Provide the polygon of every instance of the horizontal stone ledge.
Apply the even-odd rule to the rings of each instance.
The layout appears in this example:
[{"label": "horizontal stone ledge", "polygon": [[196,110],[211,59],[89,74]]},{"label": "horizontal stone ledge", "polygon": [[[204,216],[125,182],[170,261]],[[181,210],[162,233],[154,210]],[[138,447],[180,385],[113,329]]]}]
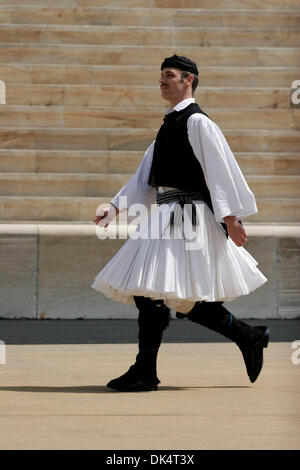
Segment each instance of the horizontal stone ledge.
[{"label": "horizontal stone ledge", "polygon": [[[47,221],[35,223],[28,221],[23,223],[0,223],[0,237],[11,235],[35,235],[60,236],[95,236],[96,232],[96,227],[94,223],[82,223],[74,222],[74,223],[59,221],[61,222],[52,222]],[[300,237],[300,223],[289,223],[285,224],[271,223],[248,223],[243,220],[243,224],[247,229],[248,236],[263,237]],[[119,233],[123,235],[136,229],[137,225],[132,225],[118,224]],[[112,224],[106,229],[97,228],[102,232],[105,231],[108,236],[115,233],[116,229],[116,224]]]}]

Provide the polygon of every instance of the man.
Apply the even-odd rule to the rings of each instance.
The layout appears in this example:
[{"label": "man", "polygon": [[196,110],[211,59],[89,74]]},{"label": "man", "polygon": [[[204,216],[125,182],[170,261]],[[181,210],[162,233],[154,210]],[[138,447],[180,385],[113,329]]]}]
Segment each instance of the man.
[{"label": "man", "polygon": [[95,215],[94,222],[106,227],[119,211],[120,197],[127,195],[129,206],[139,201],[149,208],[155,200],[163,210],[173,209],[167,225],[163,227],[161,234],[167,227],[176,231],[186,215],[183,210],[186,204],[191,207],[192,224],[202,230],[197,249],[191,253],[186,250],[185,240],[177,240],[175,236],[170,240],[128,240],[110,262],[97,275],[92,287],[110,297],[124,303],[135,303],[139,311],[139,351],[135,362],[126,373],[108,383],[108,388],[120,391],[156,390],[160,381],[157,376],[156,361],[163,334],[169,323],[171,307],[176,310],[178,319],[185,317],[191,321],[207,327],[234,341],[242,352],[249,378],[252,383],[257,379],[263,364],[263,348],[268,346],[269,331],[265,326],[253,327],[237,319],[222,305],[224,300],[231,300],[254,290],[268,280],[256,267],[257,263],[243,247],[248,237],[240,219],[257,212],[255,200],[219,127],[199,108],[193,97],[198,81],[198,69],[196,63],[187,58],[175,55],[164,60],[161,66],[160,86],[162,97],[169,102],[170,107],[155,140],[147,150],[136,173],[112,200],[109,208],[100,216]]}]

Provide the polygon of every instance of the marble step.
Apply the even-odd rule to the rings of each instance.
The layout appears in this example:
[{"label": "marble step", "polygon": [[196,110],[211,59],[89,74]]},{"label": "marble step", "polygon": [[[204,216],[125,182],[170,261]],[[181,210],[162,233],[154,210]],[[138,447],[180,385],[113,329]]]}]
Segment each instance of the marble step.
[{"label": "marble step", "polygon": [[[246,6],[248,9],[255,8],[272,9],[276,8],[289,10],[290,9],[295,8],[299,9],[299,3],[295,0],[267,0],[263,2],[260,0],[249,0],[242,2],[239,0],[218,0],[189,0],[188,4],[189,8],[200,8],[223,9],[228,8],[245,9]],[[84,6],[111,7],[142,7],[165,8],[186,8],[187,4],[186,0],[77,0],[76,5],[84,7]],[[43,0],[30,0],[35,4],[40,4]],[[11,0],[14,5],[16,1],[21,3],[21,0]],[[44,0],[49,4],[51,0]]]},{"label": "marble step", "polygon": [[1,24],[0,29],[0,43],[32,44],[51,45],[67,44],[78,45],[106,45],[109,39],[109,45],[135,45],[146,46],[155,45],[171,47],[194,46],[200,47],[205,46],[233,46],[290,47],[297,47],[300,43],[300,29],[281,29],[277,28],[269,29],[265,28],[259,29],[250,28],[226,27],[184,27],[126,26],[100,26],[62,25],[19,25]]},{"label": "marble step", "polygon": [[[6,91],[6,99],[7,105],[42,106],[111,106],[116,106],[136,108],[144,106],[148,107],[153,106],[160,108],[162,113],[167,109],[168,103],[162,99],[159,87],[131,86],[114,86],[72,85],[10,84]],[[250,88],[242,87],[230,88],[198,86],[195,95],[196,100],[205,112],[206,107],[217,108],[232,108],[236,109],[245,107],[259,109],[286,109],[292,107],[291,98],[292,89],[280,87],[270,88]]]},{"label": "marble step", "polygon": [[[266,0],[262,3],[261,0],[249,0],[242,2],[239,0],[214,0],[189,0],[188,3],[189,8],[222,9],[236,9],[240,10],[251,9],[263,9],[270,10],[277,9],[284,10],[299,9],[299,4],[298,0]],[[70,7],[74,8],[81,7],[95,7],[102,8],[106,7],[123,8],[136,8],[140,7],[145,8],[186,8],[187,4],[186,0],[60,0],[59,7]],[[31,6],[49,7],[53,7],[53,0],[31,0],[26,3]],[[24,4],[24,0],[0,0],[0,6],[13,6],[23,8]]]},{"label": "marble step", "polygon": [[[1,128],[16,127],[29,127],[88,128],[159,128],[162,123],[164,112],[158,108],[122,108],[100,107],[80,108],[74,107],[65,109],[61,107],[53,107],[13,106],[8,105],[0,107],[0,124]],[[224,109],[206,108],[205,112],[221,127],[227,126],[231,128],[250,129],[262,129],[281,130],[300,129],[300,109],[280,110],[247,109]]]},{"label": "marble step", "polygon": [[[0,4],[1,8],[9,6],[17,8],[22,9],[24,5],[24,0],[0,0]],[[53,1],[52,3],[51,0],[31,0],[27,2],[27,5],[34,6],[41,6],[45,7],[53,5]],[[63,7],[75,7],[79,6],[77,0],[60,0],[60,6]],[[83,0],[83,3],[85,3],[85,0]],[[126,3],[127,0],[125,0]]]},{"label": "marble step", "polygon": [[[76,46],[65,44],[52,45],[30,44],[13,44],[1,43],[0,58],[1,62],[37,63],[44,64],[71,64],[94,65],[107,65],[132,66],[151,65],[159,69],[160,65],[165,57],[173,55],[174,49],[169,47],[132,45],[128,46],[116,45],[99,45],[101,46],[76,44]],[[220,46],[184,47],[180,47],[181,54],[190,57],[202,67],[214,66],[269,67],[296,67],[300,62],[300,53],[298,47],[258,47]]]},{"label": "marble step", "polygon": [[2,173],[0,176],[0,194],[15,196],[21,195],[48,196],[114,196],[119,190],[129,179],[131,175],[127,173],[123,174],[83,174],[75,173],[77,174],[67,173],[63,174],[55,173],[45,173],[41,174],[31,173]]},{"label": "marble step", "polygon": [[[182,26],[195,27],[203,26],[208,27],[220,27],[261,28],[265,29],[280,28],[295,29],[299,28],[300,14],[299,10],[294,10],[292,14],[284,10],[270,10],[256,9],[248,10],[204,9],[186,8],[182,9],[170,8],[107,8],[84,7],[74,8],[37,8],[31,5],[25,6],[21,10],[13,6],[1,10],[0,23],[26,24],[81,25],[142,26],[171,26],[178,27]],[[188,1],[185,7],[189,7]]]},{"label": "marble step", "polygon": [[[134,173],[137,169],[141,161],[143,153],[140,151],[100,151],[96,150],[92,151],[44,150],[37,151],[31,150],[0,149],[0,172],[59,173]],[[289,153],[281,152],[276,153],[240,152],[235,152],[235,157],[244,175],[251,174],[282,175],[300,175],[300,152]]]},{"label": "marble step", "polygon": [[[83,150],[136,151],[140,150],[143,154],[156,137],[157,129],[93,129],[27,128],[20,129],[16,128],[8,128],[6,129],[0,129],[0,140],[2,149],[44,150],[70,150],[81,151]],[[288,131],[256,130],[221,129],[230,147],[233,152],[299,152],[300,144],[300,132],[293,130]]]},{"label": "marble step", "polygon": [[[139,86],[152,86],[157,85],[160,74],[160,67],[146,66],[122,66],[121,71],[119,66],[76,65],[22,64],[17,62],[7,63],[2,59],[0,66],[0,76],[3,81],[10,84],[47,84],[80,85]],[[291,87],[293,82],[299,78],[300,67],[289,68],[275,67],[204,67],[199,70],[199,78],[201,86],[228,87],[247,87],[251,88],[264,87],[272,88],[277,87]]]},{"label": "marble step", "polygon": [[[0,221],[29,221],[33,220],[40,221],[92,221],[98,207],[111,201],[109,197],[61,197],[39,196],[20,196],[0,196]],[[246,222],[258,222],[265,223],[269,222],[292,223],[298,223],[299,219],[300,199],[292,198],[261,198],[257,197],[256,201],[259,212],[246,218]]]},{"label": "marble step", "polygon": [[[113,197],[127,182],[131,176],[131,173],[107,173],[101,174],[90,173],[86,174],[74,173],[2,173],[0,176],[0,195],[15,196],[21,195],[30,196],[79,196],[96,197],[109,196]],[[257,197],[292,198],[300,197],[299,185],[300,181],[300,175],[247,175],[247,181],[250,188]]]}]

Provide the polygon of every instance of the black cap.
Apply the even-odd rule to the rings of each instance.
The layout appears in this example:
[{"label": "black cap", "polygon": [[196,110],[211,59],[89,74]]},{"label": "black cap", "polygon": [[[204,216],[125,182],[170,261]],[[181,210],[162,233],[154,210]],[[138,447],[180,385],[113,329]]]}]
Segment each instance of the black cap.
[{"label": "black cap", "polygon": [[167,58],[166,57],[161,66],[161,70],[168,67],[172,67],[195,74],[197,77],[199,73],[198,70],[196,63],[189,59],[183,56],[172,55],[174,56]]}]

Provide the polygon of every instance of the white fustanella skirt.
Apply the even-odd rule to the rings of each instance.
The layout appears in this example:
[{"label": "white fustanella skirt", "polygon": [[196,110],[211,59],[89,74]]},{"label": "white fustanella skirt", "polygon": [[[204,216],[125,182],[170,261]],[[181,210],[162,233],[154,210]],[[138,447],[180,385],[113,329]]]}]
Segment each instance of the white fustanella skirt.
[{"label": "white fustanella skirt", "polygon": [[[231,301],[238,297],[252,292],[265,283],[267,279],[257,267],[258,263],[244,247],[238,247],[229,236],[227,240],[223,227],[215,220],[214,215],[205,202],[200,200],[194,201],[197,211],[197,224],[192,226],[188,213],[184,211],[184,224],[170,226],[170,212],[175,209],[175,202],[160,205],[145,218],[120,249],[96,276],[91,287],[112,299],[127,304],[134,304],[134,296],[145,296],[154,299],[163,299],[166,306],[182,313],[188,313],[196,301]],[[183,210],[177,203],[175,211]]]}]

